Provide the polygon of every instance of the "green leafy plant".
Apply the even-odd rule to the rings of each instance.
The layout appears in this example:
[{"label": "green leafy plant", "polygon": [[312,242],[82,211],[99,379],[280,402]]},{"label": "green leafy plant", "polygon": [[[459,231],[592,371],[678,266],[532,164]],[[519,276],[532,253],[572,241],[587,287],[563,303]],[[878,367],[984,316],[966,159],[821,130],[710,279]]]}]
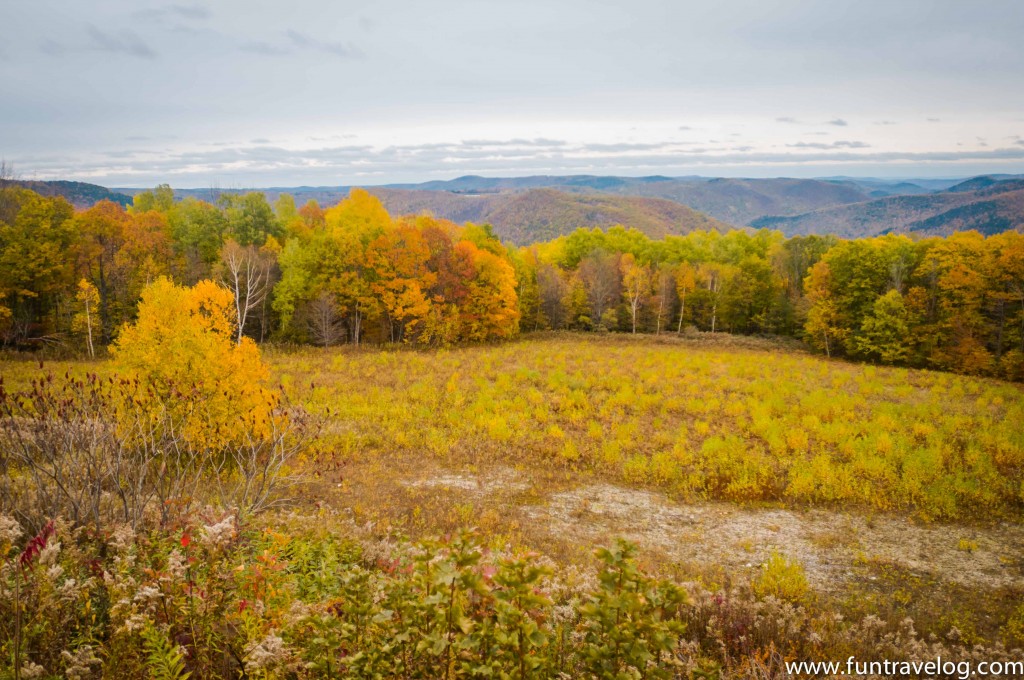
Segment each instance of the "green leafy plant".
[{"label": "green leafy plant", "polygon": [[141,631],[146,655],[146,666],[152,680],[188,680],[192,674],[185,669],[184,657],[179,648],[170,641],[165,634],[154,627],[150,626]]}]

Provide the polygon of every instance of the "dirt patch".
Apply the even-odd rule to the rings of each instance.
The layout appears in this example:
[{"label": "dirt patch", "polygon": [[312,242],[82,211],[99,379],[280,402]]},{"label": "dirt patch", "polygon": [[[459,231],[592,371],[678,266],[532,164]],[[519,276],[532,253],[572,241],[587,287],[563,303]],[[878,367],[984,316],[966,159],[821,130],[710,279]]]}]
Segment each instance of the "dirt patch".
[{"label": "dirt patch", "polygon": [[985,527],[919,523],[907,517],[824,510],[745,508],[725,502],[679,503],[662,494],[603,483],[551,490],[550,480],[542,484],[531,483],[530,472],[505,467],[478,471],[455,471],[437,468],[397,481],[402,487],[431,495],[472,499],[480,511],[489,507],[504,516],[518,518],[518,524],[536,537],[545,537],[558,544],[585,547],[606,543],[620,536],[660,553],[671,562],[723,570],[737,576],[756,573],[774,550],[802,563],[812,587],[821,592],[847,592],[850,580],[874,577],[858,565],[889,564],[914,574],[975,589],[1024,588],[1024,526],[1008,523]]},{"label": "dirt patch", "polygon": [[431,475],[412,480],[404,480],[400,483],[410,488],[457,491],[474,496],[484,496],[517,492],[529,489],[530,485],[521,479],[519,475],[513,470],[505,468],[488,472],[486,476],[475,475],[466,473],[456,473],[444,471],[438,471]]},{"label": "dirt patch", "polygon": [[852,577],[856,561],[880,560],[899,565],[911,571],[974,587],[1024,586],[1024,526],[1008,525],[984,528],[966,528],[942,525],[920,525],[900,516],[869,517],[822,510],[744,509],[725,503],[677,504],[664,495],[599,483],[551,495],[546,505],[521,508],[528,521],[540,523],[565,540],[595,543],[620,535],[648,548],[658,549],[671,559],[682,562],[701,562],[741,571],[758,569],[773,549],[801,562],[812,586],[821,591],[837,590]]}]

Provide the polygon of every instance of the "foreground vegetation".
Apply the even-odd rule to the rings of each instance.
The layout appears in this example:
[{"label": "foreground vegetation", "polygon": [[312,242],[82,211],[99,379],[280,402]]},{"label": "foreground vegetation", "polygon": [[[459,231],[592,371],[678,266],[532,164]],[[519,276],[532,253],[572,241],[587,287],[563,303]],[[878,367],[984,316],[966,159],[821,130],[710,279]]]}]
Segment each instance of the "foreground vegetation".
[{"label": "foreground vegetation", "polygon": [[[730,341],[708,334],[666,339],[554,334],[497,346],[428,351],[276,350],[269,354],[270,384],[281,384],[283,401],[325,424],[317,443],[291,449],[286,462],[291,513],[263,513],[223,490],[247,471],[245,455],[215,467],[221,483],[211,486],[201,469],[179,486],[124,518],[114,504],[98,503],[104,522],[56,520],[32,498],[32,480],[6,459],[15,493],[6,495],[0,592],[5,659],[21,662],[20,677],[88,677],[116,670],[131,677],[332,677],[339,674],[357,677],[549,677],[560,672],[583,677],[768,677],[780,675],[785,659],[812,658],[1013,658],[1012,646],[1024,643],[1024,611],[1013,604],[1021,592],[922,584],[893,563],[868,560],[854,568],[894,590],[861,590],[853,583],[828,596],[810,589],[802,567],[781,549],[752,574],[730,573],[710,562],[680,571],[662,560],[640,564],[636,546],[612,542],[593,559],[587,545],[561,550],[534,527],[515,524],[508,500],[474,504],[465,495],[392,489],[403,467],[476,470],[528,506],[544,502],[545,488],[569,488],[587,478],[662,490],[681,500],[709,499],[900,512],[970,524],[983,518],[1021,519],[1022,391],[1015,385],[938,373],[866,367],[832,361],[758,341]],[[96,397],[132,351],[128,335],[116,361],[50,365],[53,377],[40,383],[36,362],[10,361],[2,364],[6,393],[56,391],[74,401],[60,374]],[[529,471],[530,490],[502,480],[501,468]],[[188,297],[169,288],[158,301],[163,310]],[[222,442],[182,448],[208,458],[232,436]],[[915,603],[916,628],[892,599]],[[843,622],[828,612],[837,607],[851,618]],[[553,548],[555,561],[533,551]]]},{"label": "foreground vegetation", "polygon": [[[307,516],[277,515],[247,526],[231,516],[191,515],[153,532],[134,532],[126,525],[101,538],[62,523],[49,525],[20,552],[10,550],[20,531],[9,520],[0,525],[0,632],[0,650],[6,663],[17,658],[20,668],[0,665],[4,677],[249,678],[547,678],[551,677],[632,678],[784,677],[784,660],[815,658],[882,658],[911,661],[930,658],[999,661],[1017,660],[1020,654],[999,644],[982,645],[951,628],[941,639],[918,632],[910,619],[887,621],[871,615],[848,621],[808,595],[798,566],[776,555],[752,584],[712,591],[692,582],[686,587],[648,575],[638,562],[635,547],[623,542],[596,551],[596,565],[581,568],[557,564],[536,554],[469,534],[416,543],[374,538],[330,512]],[[1008,643],[1024,641],[1024,615],[1007,628]]]}]

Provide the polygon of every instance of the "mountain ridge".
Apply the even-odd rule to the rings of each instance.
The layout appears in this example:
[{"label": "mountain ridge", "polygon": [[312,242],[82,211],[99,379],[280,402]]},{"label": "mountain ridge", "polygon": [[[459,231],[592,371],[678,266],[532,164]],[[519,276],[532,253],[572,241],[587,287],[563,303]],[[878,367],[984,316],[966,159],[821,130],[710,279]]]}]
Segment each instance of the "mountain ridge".
[{"label": "mountain ridge", "polygon": [[[507,177],[466,176],[420,183],[367,186],[393,214],[428,213],[458,222],[491,222],[502,237],[519,244],[546,240],[580,227],[630,225],[654,237],[703,229],[720,230],[745,227],[778,229],[788,236],[826,233],[850,238],[892,233],[943,235],[970,228],[986,233],[1024,228],[1024,175],[989,174],[965,178],[927,179],[900,179],[836,177],[814,179],[782,178],[738,178],[654,175],[638,177],[586,175]],[[112,189],[82,182],[22,180],[15,182],[49,195],[64,195],[79,209],[106,198],[126,205],[140,189]],[[352,186],[302,186],[249,189],[262,192],[271,202],[283,193],[291,193],[300,204],[312,199],[328,206],[347,196]],[[248,189],[175,189],[176,196],[215,200],[220,193],[240,193]]]}]

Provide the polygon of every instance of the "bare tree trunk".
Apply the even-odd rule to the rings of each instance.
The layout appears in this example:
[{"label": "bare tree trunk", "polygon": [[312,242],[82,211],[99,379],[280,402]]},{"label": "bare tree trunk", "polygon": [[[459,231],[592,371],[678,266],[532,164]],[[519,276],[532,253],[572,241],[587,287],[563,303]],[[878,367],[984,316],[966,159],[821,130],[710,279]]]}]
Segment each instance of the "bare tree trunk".
[{"label": "bare tree trunk", "polygon": [[87,339],[89,354],[90,358],[95,358],[92,329],[90,305],[88,301],[85,304],[86,319],[87,325]]},{"label": "bare tree trunk", "polygon": [[236,313],[236,343],[240,345],[251,311],[264,308],[270,289],[270,281],[273,264],[273,255],[259,249],[252,245],[244,247],[230,240],[223,248],[221,253],[222,281],[234,294]]}]

